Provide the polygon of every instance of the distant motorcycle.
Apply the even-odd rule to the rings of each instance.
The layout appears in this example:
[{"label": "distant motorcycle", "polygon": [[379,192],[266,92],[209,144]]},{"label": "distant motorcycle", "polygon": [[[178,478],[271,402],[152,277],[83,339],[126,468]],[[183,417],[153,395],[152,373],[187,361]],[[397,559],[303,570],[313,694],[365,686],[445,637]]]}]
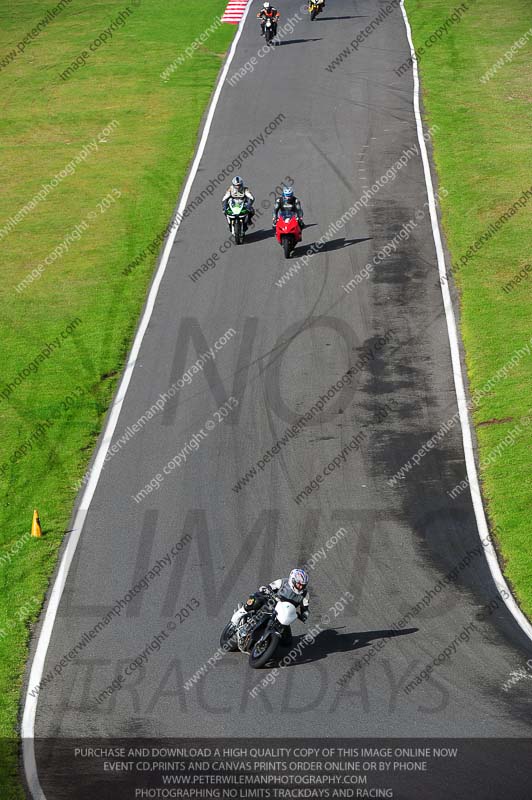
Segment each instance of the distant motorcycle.
[{"label": "distant motorcycle", "polygon": [[232,652],[240,651],[249,654],[248,664],[255,669],[265,666],[273,657],[286,630],[297,618],[297,612],[295,606],[290,602],[278,600],[269,587],[265,587],[268,597],[264,605],[257,611],[246,611],[242,604],[235,611],[230,621],[223,630],[220,639],[220,645],[225,651]]},{"label": "distant motorcycle", "polygon": [[285,258],[289,259],[297,244],[302,238],[301,228],[297,216],[293,211],[285,210],[281,210],[276,221],[276,238],[283,248]]},{"label": "distant motorcycle", "polygon": [[276,33],[276,23],[269,19],[267,19],[264,26],[264,35],[266,43],[269,44],[271,43]]},{"label": "distant motorcycle", "polygon": [[249,222],[249,211],[246,204],[245,198],[234,197],[230,197],[227,204],[227,208],[225,212],[228,223],[236,245],[240,245],[244,242],[244,238]]},{"label": "distant motorcycle", "polygon": [[318,14],[323,10],[323,6],[321,2],[316,2],[316,0],[309,0],[308,9],[310,16],[312,22]]}]

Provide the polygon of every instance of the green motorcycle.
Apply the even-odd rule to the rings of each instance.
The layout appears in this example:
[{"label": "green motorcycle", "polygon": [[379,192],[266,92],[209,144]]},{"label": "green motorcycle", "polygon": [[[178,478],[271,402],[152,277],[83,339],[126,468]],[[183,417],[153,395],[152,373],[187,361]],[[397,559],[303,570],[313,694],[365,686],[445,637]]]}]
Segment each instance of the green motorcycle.
[{"label": "green motorcycle", "polygon": [[244,198],[231,197],[228,201],[227,208],[225,214],[236,245],[241,245],[244,241],[244,237],[247,230],[249,218],[249,212]]}]

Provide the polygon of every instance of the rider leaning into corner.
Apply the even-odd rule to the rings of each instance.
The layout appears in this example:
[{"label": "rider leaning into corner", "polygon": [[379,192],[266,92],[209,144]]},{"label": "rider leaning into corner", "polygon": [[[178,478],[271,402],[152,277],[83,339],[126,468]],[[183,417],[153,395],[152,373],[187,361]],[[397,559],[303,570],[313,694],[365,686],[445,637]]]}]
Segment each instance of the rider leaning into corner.
[{"label": "rider leaning into corner", "polygon": [[252,205],[256,199],[248,187],[244,185],[243,179],[239,176],[235,176],[232,180],[231,185],[229,186],[222,199],[222,207],[225,214],[227,210],[229,198],[245,198],[245,204],[249,214],[249,219],[248,224],[253,226],[253,218],[256,212]]},{"label": "rider leaning into corner", "polygon": [[277,22],[280,17],[279,11],[275,8],[267,0],[263,3],[263,7],[257,15],[257,18],[261,19],[261,35],[264,36],[264,31],[266,20],[270,19],[272,23],[274,35],[275,35],[277,26]]},{"label": "rider leaning into corner", "polygon": [[272,222],[273,226],[275,227],[280,211],[290,211],[296,214],[300,228],[303,229],[303,210],[299,199],[295,195],[292,187],[285,187],[281,196],[275,199]]},{"label": "rider leaning into corner", "polygon": [[[298,618],[305,623],[309,615],[309,601],[308,586],[309,578],[306,571],[296,567],[290,573],[288,577],[278,579],[265,586],[261,586],[258,591],[250,595],[244,605],[244,612],[257,611],[265,604],[269,596],[269,591],[273,592],[278,600],[292,603],[296,607]],[[281,643],[290,646],[292,639],[292,634],[289,626],[281,638]]]}]

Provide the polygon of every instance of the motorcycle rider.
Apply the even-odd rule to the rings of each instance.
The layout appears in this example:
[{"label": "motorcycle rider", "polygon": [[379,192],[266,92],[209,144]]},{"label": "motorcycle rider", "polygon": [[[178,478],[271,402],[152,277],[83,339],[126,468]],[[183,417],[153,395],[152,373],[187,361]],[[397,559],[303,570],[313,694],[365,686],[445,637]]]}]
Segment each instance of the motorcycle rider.
[{"label": "motorcycle rider", "polygon": [[251,191],[244,183],[243,179],[239,176],[235,176],[232,180],[231,185],[229,186],[222,199],[222,206],[224,214],[226,213],[228,206],[228,202],[230,198],[244,198],[244,202],[248,212],[248,223],[251,227],[253,224],[253,218],[256,212],[253,205],[255,198]]},{"label": "motorcycle rider", "polygon": [[261,36],[264,36],[264,32],[266,20],[270,19],[272,23],[273,33],[275,37],[277,30],[277,22],[280,17],[280,12],[276,9],[266,0],[263,4],[261,11],[257,14],[257,18],[261,19]]},{"label": "motorcycle rider", "polygon": [[284,187],[283,190],[282,195],[275,199],[274,210],[272,221],[274,228],[276,225],[279,214],[282,210],[291,211],[296,214],[301,230],[304,226],[303,219],[303,210],[299,199],[295,195],[292,187]]},{"label": "motorcycle rider", "polygon": [[[298,618],[305,623],[309,615],[308,574],[304,569],[296,568],[291,570],[288,578],[277,579],[266,586],[262,586],[255,592],[248,597],[244,605],[244,612],[257,611],[267,602],[269,595],[268,589],[272,591],[278,600],[292,603],[296,607]],[[292,634],[289,625],[281,639],[283,644],[289,645],[292,640]]]}]

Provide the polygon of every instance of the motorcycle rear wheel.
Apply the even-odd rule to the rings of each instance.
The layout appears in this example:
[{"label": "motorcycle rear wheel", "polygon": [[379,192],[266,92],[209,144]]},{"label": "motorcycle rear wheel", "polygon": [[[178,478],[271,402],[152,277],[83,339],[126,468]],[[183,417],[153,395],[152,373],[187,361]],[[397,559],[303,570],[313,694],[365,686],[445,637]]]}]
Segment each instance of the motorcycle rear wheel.
[{"label": "motorcycle rear wheel", "polygon": [[221,648],[228,652],[235,652],[239,649],[236,640],[234,626],[230,621],[224,628],[220,637],[220,644]]},{"label": "motorcycle rear wheel", "polygon": [[273,634],[265,649],[260,652],[257,656],[254,655],[256,647],[256,645],[253,647],[249,656],[249,666],[255,669],[261,668],[267,664],[267,662],[271,660],[279,644],[279,636]]}]

